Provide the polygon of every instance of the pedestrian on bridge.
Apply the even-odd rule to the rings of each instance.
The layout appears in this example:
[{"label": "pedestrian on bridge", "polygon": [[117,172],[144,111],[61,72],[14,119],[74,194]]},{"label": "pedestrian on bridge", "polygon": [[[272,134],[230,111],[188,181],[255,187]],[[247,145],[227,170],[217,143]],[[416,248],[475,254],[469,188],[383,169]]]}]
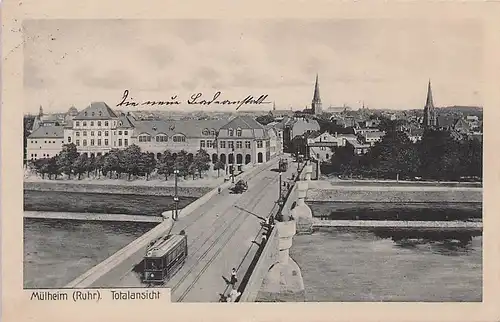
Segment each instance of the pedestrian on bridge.
[{"label": "pedestrian on bridge", "polygon": [[237,273],[235,268],[233,268],[231,272],[231,277],[230,284],[234,287],[237,282],[237,278],[236,273]]},{"label": "pedestrian on bridge", "polygon": [[222,193],[221,192],[221,187],[218,187],[218,194]]}]

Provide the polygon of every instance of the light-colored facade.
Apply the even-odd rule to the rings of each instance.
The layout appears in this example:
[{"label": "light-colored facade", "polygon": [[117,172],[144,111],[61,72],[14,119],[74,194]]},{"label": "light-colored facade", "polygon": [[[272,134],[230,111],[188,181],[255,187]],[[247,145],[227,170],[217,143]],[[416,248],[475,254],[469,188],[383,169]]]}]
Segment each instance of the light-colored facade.
[{"label": "light-colored facade", "polygon": [[266,128],[249,116],[238,116],[231,120],[182,120],[172,121],[150,120],[136,120],[133,116],[115,112],[103,102],[96,102],[72,117],[71,123],[65,126],[42,126],[28,137],[27,155],[29,160],[35,160],[46,157],[52,157],[61,151],[62,145],[71,143],[75,144],[79,153],[85,153],[89,156],[103,155],[114,149],[124,149],[133,144],[139,146],[143,152],[152,153],[157,158],[167,150],[176,153],[182,150],[193,155],[202,148],[210,155],[213,164],[219,159],[226,164],[234,164],[239,166],[251,163],[262,163],[267,161],[282,150],[276,130]]},{"label": "light-colored facade", "polygon": [[377,131],[373,131],[375,132],[366,132],[362,134],[361,133],[362,140],[363,142],[372,146],[373,146],[378,142],[380,142],[385,135],[385,132]]},{"label": "light-colored facade", "polygon": [[33,161],[40,159],[53,157],[60,152],[64,143],[64,128],[61,126],[41,126],[30,135],[27,140],[27,159]]}]

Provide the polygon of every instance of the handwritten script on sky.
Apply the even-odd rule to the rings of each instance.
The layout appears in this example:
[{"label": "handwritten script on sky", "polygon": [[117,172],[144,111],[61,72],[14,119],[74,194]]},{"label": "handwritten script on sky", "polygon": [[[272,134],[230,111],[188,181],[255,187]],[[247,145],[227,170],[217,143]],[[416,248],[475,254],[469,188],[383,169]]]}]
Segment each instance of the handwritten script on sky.
[{"label": "handwritten script on sky", "polygon": [[[221,91],[217,91],[212,95],[206,95],[200,92],[198,92],[193,94],[184,102],[190,105],[208,106],[215,105],[222,105],[235,106],[237,110],[244,105],[256,105],[271,104],[271,102],[265,100],[270,96],[266,94],[261,94],[257,96],[248,95],[241,99],[228,99],[224,97]],[[181,99],[176,95],[171,96],[168,100],[149,100],[137,101],[131,96],[129,90],[124,90],[121,101],[115,106],[120,107],[156,106],[169,106],[182,105],[183,103]]]}]

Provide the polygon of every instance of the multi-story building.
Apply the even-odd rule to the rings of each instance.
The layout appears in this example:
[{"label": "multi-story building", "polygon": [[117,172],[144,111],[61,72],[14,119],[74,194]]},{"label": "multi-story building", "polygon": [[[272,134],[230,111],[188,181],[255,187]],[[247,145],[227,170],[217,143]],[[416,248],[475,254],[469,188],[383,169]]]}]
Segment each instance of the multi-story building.
[{"label": "multi-story building", "polygon": [[122,114],[118,115],[107,105],[103,102],[93,102],[85,109],[72,118],[72,123],[67,126],[64,131],[64,140],[65,144],[74,143],[79,153],[86,153],[90,156],[102,155],[114,148],[124,148],[131,144],[131,138],[133,129],[126,115]]},{"label": "multi-story building", "polygon": [[239,166],[250,163],[263,163],[282,151],[277,132],[273,129],[266,128],[249,116],[237,116],[230,121],[226,119],[214,120],[179,120],[173,121],[151,120],[138,120],[131,114],[117,113],[103,102],[95,102],[72,118],[70,123],[65,126],[45,126],[41,127],[29,136],[27,149],[28,159],[34,160],[46,157],[51,157],[60,152],[63,144],[75,143],[78,153],[85,153],[89,156],[96,156],[103,155],[114,149],[124,149],[133,144],[139,146],[143,152],[152,153],[157,158],[167,150],[176,153],[183,150],[193,155],[202,148],[210,154],[213,164],[219,159],[226,164],[234,164]]},{"label": "multi-story building", "polygon": [[270,137],[266,128],[251,117],[247,116],[238,116],[221,127],[217,139],[217,146],[218,154],[222,162],[228,164],[235,164],[240,170],[242,165],[252,163],[261,163],[269,161],[271,157]]},{"label": "multi-story building", "polygon": [[52,157],[60,152],[64,143],[64,128],[61,126],[40,126],[34,131],[30,135],[27,140],[27,159],[33,161],[40,159]]}]

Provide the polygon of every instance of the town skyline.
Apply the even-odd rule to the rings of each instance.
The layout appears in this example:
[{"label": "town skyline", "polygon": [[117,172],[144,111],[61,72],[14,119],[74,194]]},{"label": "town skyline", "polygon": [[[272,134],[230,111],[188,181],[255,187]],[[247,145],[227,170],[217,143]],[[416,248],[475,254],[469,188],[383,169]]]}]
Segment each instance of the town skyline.
[{"label": "town skyline", "polygon": [[[24,25],[27,41],[24,48],[25,113],[37,113],[40,106],[48,113],[67,111],[73,105],[80,111],[96,100],[105,102],[112,108],[117,109],[124,90],[129,90],[137,100],[167,100],[176,95],[183,103],[194,93],[203,92],[208,98],[219,90],[231,100],[243,99],[247,96],[268,95],[267,101],[275,103],[278,110],[301,110],[310,106],[313,94],[315,75],[319,74],[319,86],[324,110],[345,105],[355,109],[365,106],[370,109],[400,110],[421,109],[425,104],[427,82],[431,79],[435,106],[481,106],[482,42],[481,26],[471,21],[453,22],[442,21],[364,20],[329,20],[321,21],[291,20],[258,22],[254,21],[162,20],[157,21],[135,20],[99,20],[85,21],[29,20]],[[235,112],[235,107],[210,106],[188,110],[218,111]],[[272,104],[244,106],[239,109],[261,111],[272,110]],[[181,104],[175,107],[153,106],[142,110],[164,109],[185,111],[189,104]],[[158,29],[169,31],[158,36]]]}]

